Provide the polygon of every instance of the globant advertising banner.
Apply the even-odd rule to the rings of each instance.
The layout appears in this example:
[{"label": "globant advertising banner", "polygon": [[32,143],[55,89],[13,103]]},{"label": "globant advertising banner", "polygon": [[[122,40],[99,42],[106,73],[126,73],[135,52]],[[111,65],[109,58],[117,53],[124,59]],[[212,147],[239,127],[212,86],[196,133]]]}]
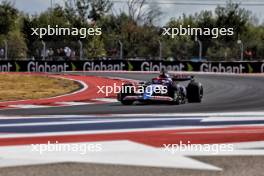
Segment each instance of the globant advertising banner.
[{"label": "globant advertising banner", "polygon": [[141,61],[119,60],[93,60],[91,61],[0,61],[0,72],[52,72],[54,73],[58,72],[77,71],[159,71],[163,70],[172,71],[185,71],[204,72],[239,73],[264,73],[264,62],[203,62],[181,61]]}]

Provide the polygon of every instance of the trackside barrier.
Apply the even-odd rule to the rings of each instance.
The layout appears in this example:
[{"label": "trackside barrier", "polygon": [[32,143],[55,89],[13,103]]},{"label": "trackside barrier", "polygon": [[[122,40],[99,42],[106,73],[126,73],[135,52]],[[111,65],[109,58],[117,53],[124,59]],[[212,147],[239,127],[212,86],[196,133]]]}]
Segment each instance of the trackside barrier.
[{"label": "trackside barrier", "polygon": [[208,72],[231,73],[264,73],[264,62],[203,62],[181,61],[137,61],[115,60],[95,60],[91,61],[0,61],[0,72],[53,72],[80,71],[158,71],[162,70],[173,71],[179,71],[202,72]]}]

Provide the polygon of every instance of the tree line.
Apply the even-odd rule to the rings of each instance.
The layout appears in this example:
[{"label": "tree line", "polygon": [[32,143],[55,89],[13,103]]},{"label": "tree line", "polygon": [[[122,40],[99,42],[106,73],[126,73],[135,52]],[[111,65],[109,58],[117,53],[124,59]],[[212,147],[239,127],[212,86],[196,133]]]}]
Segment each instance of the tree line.
[{"label": "tree line", "polygon": [[[209,36],[197,36],[202,45],[202,58],[209,60],[236,60],[240,59],[241,47],[238,42],[239,39],[243,44],[243,55],[245,60],[262,60],[264,57],[264,24],[251,14],[253,13],[246,10],[239,5],[230,1],[224,6],[217,6],[214,11],[209,11],[205,10],[193,15],[188,15],[184,14],[180,17],[176,18],[172,18],[163,26],[159,25],[159,21],[163,20],[164,15],[160,10],[159,4],[149,3],[145,0],[131,0],[127,2],[127,9],[116,12],[113,7],[113,3],[109,0],[66,0],[64,5],[57,4],[43,12],[35,15],[30,15],[15,8],[13,4],[9,1],[3,1],[0,5],[0,58],[6,42],[8,43],[8,59],[18,59],[31,58],[40,59],[43,55],[43,45],[42,41],[46,42],[46,47],[48,52],[47,59],[55,59],[59,58],[63,59],[63,55],[66,47],[73,51],[75,56],[70,59],[79,59],[80,47],[80,42],[82,43],[83,53],[83,57],[87,59],[105,58],[120,59],[120,41],[123,49],[122,57],[126,58],[149,59],[158,59],[177,60],[189,60],[198,58],[199,54],[199,45],[194,36],[178,36],[173,39],[167,36],[162,36],[162,27],[169,27],[189,26],[197,28],[234,28],[234,35],[230,36],[220,36],[216,39]],[[101,27],[103,35],[99,36],[91,36],[81,40],[79,36],[44,36],[43,40],[36,36],[32,35],[32,28],[46,28],[48,25],[72,28],[82,28]]]}]

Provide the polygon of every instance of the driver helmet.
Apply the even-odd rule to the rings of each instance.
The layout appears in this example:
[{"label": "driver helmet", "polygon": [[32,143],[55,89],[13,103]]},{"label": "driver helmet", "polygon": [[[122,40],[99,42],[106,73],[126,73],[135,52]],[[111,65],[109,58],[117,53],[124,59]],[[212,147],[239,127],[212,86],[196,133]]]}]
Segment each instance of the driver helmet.
[{"label": "driver helmet", "polygon": [[159,78],[163,79],[170,78],[169,74],[166,72],[168,71],[162,70],[159,76]]}]

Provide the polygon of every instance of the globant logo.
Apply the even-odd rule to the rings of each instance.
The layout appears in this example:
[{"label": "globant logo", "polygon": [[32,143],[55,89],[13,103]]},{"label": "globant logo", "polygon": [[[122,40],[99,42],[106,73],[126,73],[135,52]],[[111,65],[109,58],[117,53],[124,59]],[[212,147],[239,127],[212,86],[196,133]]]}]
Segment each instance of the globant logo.
[{"label": "globant logo", "polygon": [[244,73],[245,67],[241,64],[238,65],[240,66],[225,66],[220,63],[216,64],[217,65],[213,65],[210,63],[203,63],[200,67],[200,71],[205,72],[214,72],[231,73]]},{"label": "globant logo", "polygon": [[112,70],[116,71],[120,71],[125,70],[126,66],[123,62],[117,63],[119,64],[110,63],[112,64],[108,63],[110,64],[104,64],[101,60],[101,62],[97,64],[98,63],[92,62],[85,62],[83,66],[83,71],[112,71]]},{"label": "globant logo", "polygon": [[173,71],[184,71],[185,67],[185,65],[181,63],[173,65],[166,65],[160,62],[161,63],[156,64],[152,62],[143,62],[141,65],[141,71],[158,71],[162,70]]},{"label": "globant logo", "polygon": [[12,63],[11,65],[9,62],[5,64],[1,64],[0,67],[0,72],[10,72],[12,67]]},{"label": "globant logo", "polygon": [[70,67],[67,63],[59,64],[50,64],[46,62],[42,63],[44,64],[37,62],[33,62],[33,61],[28,63],[27,68],[28,72],[66,72]]}]

